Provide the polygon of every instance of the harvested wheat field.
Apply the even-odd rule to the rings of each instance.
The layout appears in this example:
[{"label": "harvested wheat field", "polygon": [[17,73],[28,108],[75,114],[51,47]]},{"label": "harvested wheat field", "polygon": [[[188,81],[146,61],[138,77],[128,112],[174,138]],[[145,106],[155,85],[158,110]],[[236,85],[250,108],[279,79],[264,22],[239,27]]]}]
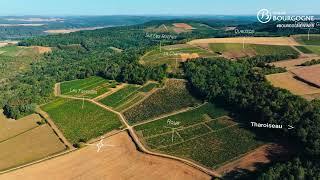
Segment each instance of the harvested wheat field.
[{"label": "harvested wheat field", "polygon": [[50,47],[38,46],[32,46],[32,47],[35,51],[36,52],[39,54],[42,54],[52,52],[52,49]]},{"label": "harvested wheat field", "polygon": [[256,149],[239,159],[231,162],[217,169],[216,172],[222,175],[226,175],[226,174],[231,172],[247,170],[250,171],[254,171],[261,165],[269,163],[274,159],[280,160],[282,159],[286,159],[288,154],[288,153],[287,149],[283,146],[276,144],[266,144]]},{"label": "harvested wheat field", "polygon": [[4,170],[21,165],[37,160],[63,151],[67,148],[65,146],[59,139],[53,131],[48,125],[43,125],[18,135],[0,143],[0,170]]},{"label": "harvested wheat field", "polygon": [[291,72],[297,76],[298,78],[319,88],[320,88],[320,65],[313,65],[315,66],[306,67],[292,70]]},{"label": "harvested wheat field", "polygon": [[113,145],[115,146],[102,148],[100,152],[97,152],[96,146],[89,146],[63,156],[15,171],[6,174],[0,175],[0,179],[11,180],[19,179],[30,180],[36,180],[40,179],[53,180],[59,179],[70,180],[86,179],[95,180],[101,179],[142,180],[194,180],[201,180],[210,179],[209,176],[191,167],[179,162],[172,160],[148,155],[138,152],[134,144],[126,132],[124,132],[108,138],[103,141],[104,144]]},{"label": "harvested wheat field", "polygon": [[273,86],[289,90],[291,92],[294,94],[298,95],[302,95],[315,94],[320,93],[320,88],[318,88],[314,87],[295,78],[294,79],[294,74],[293,74],[289,72],[285,72],[287,73],[282,73],[274,74],[266,76],[267,80],[270,81]]},{"label": "harvested wheat field", "polygon": [[300,68],[302,67],[298,65],[302,65],[300,64],[304,63],[320,57],[311,57],[307,58],[303,58],[295,59],[280,61],[272,63],[269,64],[276,66],[276,67],[280,67],[288,69],[286,70],[298,69],[296,68]]},{"label": "harvested wheat field", "polygon": [[174,23],[173,26],[177,28],[181,28],[190,30],[195,29],[193,27],[185,23]]},{"label": "harvested wheat field", "polygon": [[0,110],[0,142],[10,138],[27,131],[32,129],[38,126],[37,122],[39,122],[43,119],[38,115],[36,114],[32,114],[28,116],[22,118],[18,120],[10,119],[8,119],[4,116],[3,111],[4,110]]},{"label": "harvested wheat field", "polygon": [[236,38],[217,38],[201,39],[195,40],[188,42],[188,44],[193,45],[197,45],[215,43],[241,43],[245,42],[247,44],[254,44],[273,45],[285,45],[292,46],[299,45],[293,38],[285,37],[250,37],[242,38],[244,37],[240,37]]}]

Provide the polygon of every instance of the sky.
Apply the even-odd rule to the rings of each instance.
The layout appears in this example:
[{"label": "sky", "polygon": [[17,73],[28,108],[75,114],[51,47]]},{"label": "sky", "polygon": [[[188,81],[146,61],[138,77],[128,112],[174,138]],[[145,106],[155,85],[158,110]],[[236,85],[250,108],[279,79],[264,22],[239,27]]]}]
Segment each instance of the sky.
[{"label": "sky", "polygon": [[258,10],[265,8],[278,12],[285,12],[289,14],[303,14],[307,15],[314,14],[320,14],[320,0],[306,0],[302,1],[292,0],[213,0],[0,0],[0,15],[4,16],[9,15],[255,15]]}]

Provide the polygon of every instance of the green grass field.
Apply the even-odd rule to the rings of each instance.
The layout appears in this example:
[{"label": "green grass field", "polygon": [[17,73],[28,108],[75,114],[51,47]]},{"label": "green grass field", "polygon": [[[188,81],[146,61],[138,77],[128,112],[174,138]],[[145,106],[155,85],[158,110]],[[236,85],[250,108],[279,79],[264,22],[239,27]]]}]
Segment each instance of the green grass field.
[{"label": "green grass field", "polygon": [[320,46],[306,46],[306,48],[316,54],[320,55]]},{"label": "green grass field", "polygon": [[112,88],[116,87],[118,83],[114,81],[110,80],[107,80],[101,77],[93,76],[93,77],[71,81],[66,82],[62,82],[60,86],[62,96],[63,95],[65,95],[79,97],[94,98],[103,94],[107,92]]},{"label": "green grass field", "polygon": [[110,107],[115,108],[119,107],[124,104],[131,99],[135,98],[136,96],[139,92],[138,90],[142,87],[141,86],[128,84],[123,88],[114,93],[99,101],[102,103]]},{"label": "green grass field", "polygon": [[124,114],[128,121],[133,124],[157,117],[163,114],[173,112],[181,109],[199,104],[199,101],[192,97],[186,87],[186,83],[184,81],[171,79],[167,81],[164,89],[161,89],[154,93],[143,101],[137,104],[124,112]]},{"label": "green grass field", "polygon": [[284,55],[293,54],[297,54],[299,53],[292,48],[288,46],[265,45],[245,44],[243,47],[243,44],[231,43],[215,43],[209,45],[210,50],[218,54],[221,54],[229,58],[233,58],[250,57],[259,55],[263,56],[264,55]]},{"label": "green grass field", "polygon": [[0,50],[2,56],[8,56],[12,57],[23,56],[35,56],[37,53],[31,48],[15,46],[3,46],[5,47],[1,47]]},{"label": "green grass field", "polygon": [[154,89],[158,87],[159,85],[160,84],[153,82],[149,82],[151,83],[148,83],[138,90],[141,92],[149,92]]},{"label": "green grass field", "polygon": [[309,49],[305,46],[295,46],[297,49],[306,54],[310,54],[315,53]]},{"label": "green grass field", "polygon": [[87,101],[65,99],[59,98],[54,101],[48,104],[43,106],[42,109],[47,112],[57,125],[62,131],[68,140],[69,140],[73,143],[77,143],[80,141],[87,141],[91,139],[102,135],[113,130],[120,128],[122,125],[119,119],[118,115],[115,114]]},{"label": "green grass field", "polygon": [[295,40],[301,44],[308,45],[320,45],[320,35],[318,34],[310,34],[309,38],[308,39],[308,35],[299,35],[293,36]]},{"label": "green grass field", "polygon": [[147,94],[148,93],[159,86],[159,84],[155,82],[150,82],[142,86],[129,84],[127,85],[123,88],[119,90],[100,100],[100,102],[120,112],[130,107],[143,99]]},{"label": "green grass field", "polygon": [[160,48],[158,48],[154,50],[149,52],[142,57],[140,61],[143,64],[149,66],[157,66],[161,65],[166,64],[169,66],[169,70],[171,71],[176,68],[179,67],[179,63],[183,60],[182,56],[184,55],[182,54],[187,54],[191,55],[195,53],[196,54],[200,57],[212,57],[217,56],[212,53],[206,50],[188,45],[184,44],[177,44],[179,45],[168,46],[162,47],[160,52]]},{"label": "green grass field", "polygon": [[195,109],[182,113],[161,119],[134,127],[137,133],[147,147],[151,150],[184,158],[197,162],[210,168],[215,168],[261,145],[261,142],[257,141],[254,134],[240,127],[238,123],[226,116],[228,114],[225,110],[214,105],[207,103]]}]

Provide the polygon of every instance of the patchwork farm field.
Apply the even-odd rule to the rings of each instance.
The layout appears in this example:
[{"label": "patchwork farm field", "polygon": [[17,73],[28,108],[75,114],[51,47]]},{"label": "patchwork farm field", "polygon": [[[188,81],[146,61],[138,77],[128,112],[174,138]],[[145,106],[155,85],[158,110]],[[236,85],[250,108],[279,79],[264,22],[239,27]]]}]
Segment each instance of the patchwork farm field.
[{"label": "patchwork farm field", "polygon": [[93,138],[95,138],[113,130],[120,129],[122,125],[117,114],[115,114],[94,104],[87,101],[67,99],[59,98],[41,107],[41,108],[48,113],[55,123],[63,133],[68,140],[72,143],[78,143],[83,141],[87,141]]},{"label": "patchwork farm field", "polygon": [[248,44],[242,45],[244,44],[226,43],[217,43],[213,44],[209,44],[209,49],[213,52],[218,54],[222,54],[224,56],[228,58],[233,58],[250,57],[260,55],[262,56],[267,55],[298,55],[298,52],[293,49],[293,48],[289,46],[269,45],[264,45]]},{"label": "patchwork farm field", "polygon": [[159,152],[187,159],[213,169],[233,159],[238,157],[262,144],[262,142],[255,140],[255,135],[248,131],[241,128],[239,124],[227,116],[228,113],[224,110],[212,104],[207,103],[203,105],[188,111],[154,121],[144,124],[136,126],[135,129],[138,135],[149,149]]},{"label": "patchwork farm field", "polygon": [[60,85],[60,90],[62,95],[72,96],[75,97],[79,97],[94,98],[99,96],[107,92],[112,88],[116,88],[119,83],[116,82],[111,80],[107,80],[103,78],[96,76],[94,76],[89,78],[71,81],[66,82],[62,82]]},{"label": "patchwork farm field", "polygon": [[165,84],[164,88],[158,90],[148,97],[141,102],[133,106],[128,109],[123,113],[129,123],[133,124],[157,117],[167,113],[171,113],[175,111],[190,107],[195,106],[200,103],[198,100],[191,96],[186,86],[186,82],[181,80],[170,79]]},{"label": "patchwork farm field", "polygon": [[125,131],[104,139],[104,143],[111,144],[116,147],[103,147],[99,153],[97,153],[96,146],[87,146],[76,151],[59,157],[30,166],[8,173],[0,175],[0,179],[9,180],[16,180],[20,179],[27,180],[41,179],[70,180],[68,179],[98,180],[100,179],[121,180],[129,179],[134,180],[151,180],[155,179],[168,180],[210,180],[211,177],[197,169],[180,162],[166,158],[145,154],[137,150],[136,146],[132,141],[130,136]]},{"label": "patchwork farm field", "polygon": [[0,143],[0,170],[4,170],[37,160],[66,150],[66,146],[62,143],[53,131],[48,125],[42,125],[27,131],[7,140]]},{"label": "patchwork farm field", "polygon": [[143,99],[147,94],[148,93],[158,86],[158,83],[154,83],[150,82],[143,86],[128,84],[126,85],[122,88],[115,92],[100,100],[100,102],[118,111],[121,111],[126,109]]}]

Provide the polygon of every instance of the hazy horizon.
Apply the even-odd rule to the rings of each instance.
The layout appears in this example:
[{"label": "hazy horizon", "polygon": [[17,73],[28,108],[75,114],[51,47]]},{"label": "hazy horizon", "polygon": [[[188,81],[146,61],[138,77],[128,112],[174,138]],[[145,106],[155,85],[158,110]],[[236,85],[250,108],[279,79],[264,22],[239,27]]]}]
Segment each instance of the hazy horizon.
[{"label": "hazy horizon", "polygon": [[181,0],[163,0],[159,1],[137,0],[133,1],[125,0],[110,0],[106,1],[102,0],[95,0],[91,1],[85,0],[70,0],[66,1],[60,0],[49,0],[45,1],[37,0],[30,0],[24,3],[18,0],[3,0],[0,10],[0,16],[108,16],[112,15],[147,16],[188,16],[203,15],[212,16],[216,15],[227,16],[252,16],[256,14],[258,10],[265,8],[277,12],[285,12],[288,14],[296,14],[315,15],[320,13],[318,9],[320,2],[315,0],[309,0],[308,3],[298,2],[294,2],[289,0],[277,1],[273,0],[264,2],[251,0],[241,3],[236,0],[229,0],[213,2],[212,0],[200,0],[193,2],[188,2]]}]

